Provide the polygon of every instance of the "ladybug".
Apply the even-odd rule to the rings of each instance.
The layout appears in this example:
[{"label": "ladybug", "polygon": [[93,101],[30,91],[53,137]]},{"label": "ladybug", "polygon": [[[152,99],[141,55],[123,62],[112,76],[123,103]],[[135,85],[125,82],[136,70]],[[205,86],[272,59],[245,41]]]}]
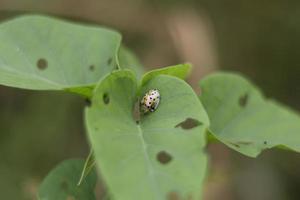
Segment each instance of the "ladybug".
[{"label": "ladybug", "polygon": [[157,108],[160,102],[160,94],[158,90],[156,89],[152,89],[145,93],[145,94],[140,103],[140,106],[141,110],[144,114],[150,112],[154,112]]}]

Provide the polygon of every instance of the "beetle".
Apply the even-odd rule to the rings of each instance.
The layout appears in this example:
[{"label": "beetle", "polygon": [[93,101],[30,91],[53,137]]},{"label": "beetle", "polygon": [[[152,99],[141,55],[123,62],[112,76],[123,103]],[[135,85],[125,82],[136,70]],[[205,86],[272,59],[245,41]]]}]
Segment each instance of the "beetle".
[{"label": "beetle", "polygon": [[145,93],[145,94],[140,103],[141,110],[144,114],[149,112],[153,112],[157,109],[161,99],[159,91],[156,89],[152,89]]}]

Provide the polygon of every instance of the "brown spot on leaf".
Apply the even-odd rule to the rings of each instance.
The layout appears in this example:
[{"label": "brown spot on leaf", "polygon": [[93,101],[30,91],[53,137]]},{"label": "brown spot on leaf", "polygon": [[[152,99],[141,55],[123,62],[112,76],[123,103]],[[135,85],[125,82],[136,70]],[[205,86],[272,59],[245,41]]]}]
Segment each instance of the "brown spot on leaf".
[{"label": "brown spot on leaf", "polygon": [[187,118],[185,121],[181,122],[175,126],[176,128],[180,127],[184,129],[191,129],[203,124],[203,123],[195,119],[191,118]]},{"label": "brown spot on leaf", "polygon": [[245,107],[247,105],[248,101],[248,94],[246,94],[242,96],[239,98],[239,104],[241,107]]},{"label": "brown spot on leaf", "polygon": [[108,93],[104,93],[103,96],[103,101],[106,105],[107,104],[111,101],[110,100]]},{"label": "brown spot on leaf", "polygon": [[38,68],[38,69],[43,70],[45,70],[48,66],[47,60],[43,58],[40,58],[37,62],[36,64]]},{"label": "brown spot on leaf", "polygon": [[139,100],[137,100],[134,105],[133,107],[132,116],[134,120],[134,122],[135,120],[138,125],[140,121],[140,111]]},{"label": "brown spot on leaf", "polygon": [[162,164],[167,164],[172,160],[172,156],[168,153],[165,151],[160,151],[157,155],[157,160]]},{"label": "brown spot on leaf", "polygon": [[180,200],[179,194],[177,192],[173,191],[171,193],[170,191],[167,195],[167,200]]}]

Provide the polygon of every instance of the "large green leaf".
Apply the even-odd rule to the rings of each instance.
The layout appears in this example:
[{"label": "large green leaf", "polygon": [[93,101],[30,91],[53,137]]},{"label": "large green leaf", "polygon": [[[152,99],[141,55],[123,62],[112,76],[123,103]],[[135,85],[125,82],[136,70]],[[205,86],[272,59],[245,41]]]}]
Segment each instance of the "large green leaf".
[{"label": "large green leaf", "polygon": [[44,180],[41,185],[38,192],[38,200],[67,200],[71,199],[82,200],[96,200],[94,192],[97,178],[95,170],[87,176],[80,186],[76,186],[80,177],[81,171],[84,165],[84,160],[67,160],[58,165],[55,169],[52,170]]},{"label": "large green leaf", "polygon": [[290,149],[300,152],[300,118],[298,114],[283,106],[271,100],[265,99],[258,89],[245,79],[237,74],[223,73],[220,73],[209,76],[200,82],[200,86],[202,90],[200,98],[209,116],[211,124],[209,129],[215,137],[233,149],[246,155],[253,157],[257,156],[262,150],[276,146],[284,146]]},{"label": "large green leaf", "polygon": [[[183,81],[175,77],[164,75],[158,75],[147,81],[142,87],[138,88],[136,79],[130,71],[117,71],[108,76],[98,84],[94,94],[91,107],[86,109],[86,122],[90,140],[95,154],[96,162],[106,183],[115,200],[162,200],[175,195],[181,198],[188,198],[199,199],[202,184],[205,174],[207,161],[203,148],[205,144],[205,132],[209,123],[207,115],[193,90]],[[143,93],[155,87],[160,91],[161,97],[160,105],[156,111],[143,116],[137,121],[133,116],[134,108],[137,101],[137,93],[138,89]]]},{"label": "large green leaf", "polygon": [[76,88],[71,91],[76,91],[76,89],[83,89],[80,87],[93,85],[97,82],[104,76],[117,68],[117,54],[121,40],[120,34],[111,30],[104,28],[82,25],[67,22],[48,17],[40,16],[29,16],[20,17],[6,22],[0,25],[0,84],[8,86],[30,89],[41,90],[59,90],[69,88]]}]

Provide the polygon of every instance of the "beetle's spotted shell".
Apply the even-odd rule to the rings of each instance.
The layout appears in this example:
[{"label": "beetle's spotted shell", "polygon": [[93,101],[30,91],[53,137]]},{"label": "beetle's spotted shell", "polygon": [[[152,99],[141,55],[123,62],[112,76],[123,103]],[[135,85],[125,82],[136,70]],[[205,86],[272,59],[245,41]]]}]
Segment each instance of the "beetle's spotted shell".
[{"label": "beetle's spotted shell", "polygon": [[154,89],[150,90],[145,94],[140,103],[141,105],[141,111],[144,113],[150,112],[154,112],[157,108],[160,102],[160,94],[158,90],[157,89]]}]

